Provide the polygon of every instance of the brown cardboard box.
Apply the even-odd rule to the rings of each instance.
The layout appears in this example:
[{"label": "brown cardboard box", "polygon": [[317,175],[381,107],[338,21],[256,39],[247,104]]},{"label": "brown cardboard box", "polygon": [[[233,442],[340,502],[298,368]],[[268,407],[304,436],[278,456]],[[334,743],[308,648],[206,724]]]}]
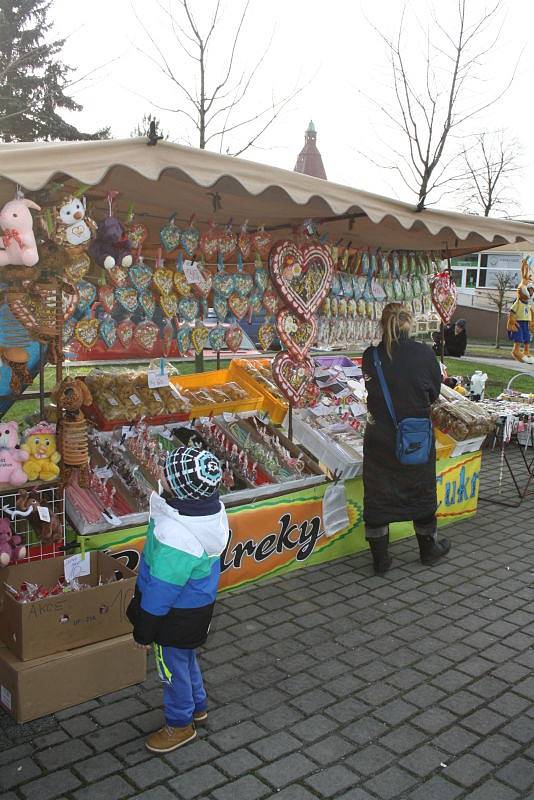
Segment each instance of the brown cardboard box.
[{"label": "brown cardboard box", "polygon": [[[0,590],[0,640],[23,661],[38,658],[122,635],[131,632],[131,626],[126,616],[126,610],[134,591],[136,577],[134,572],[113,558],[103,553],[94,551],[89,553],[92,572],[79,580],[94,587],[77,592],[70,592],[29,603],[18,603],[5,588],[4,582],[18,589],[25,580],[50,589],[64,573],[63,557],[49,559],[11,566],[2,570]],[[124,579],[99,586],[98,582],[112,577],[118,569]]]},{"label": "brown cardboard box", "polygon": [[6,710],[19,723],[27,722],[143,681],[146,677],[146,652],[135,647],[130,634],[99,643],[31,661],[21,662],[6,648],[0,646],[0,707]]}]

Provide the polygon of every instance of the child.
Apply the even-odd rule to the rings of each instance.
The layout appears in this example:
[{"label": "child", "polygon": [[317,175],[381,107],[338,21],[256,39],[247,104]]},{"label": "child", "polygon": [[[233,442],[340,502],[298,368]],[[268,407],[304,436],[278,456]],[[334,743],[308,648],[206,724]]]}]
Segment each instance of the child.
[{"label": "child", "polygon": [[211,452],[190,447],[182,447],[168,454],[165,465],[165,494],[162,498],[155,493],[151,495],[149,523],[134,596],[128,609],[128,616],[134,627],[133,636],[138,645],[147,647],[153,644],[158,670],[163,683],[163,697],[166,726],[148,737],[146,747],[151,751],[165,754],[197,738],[195,726],[207,720],[206,693],[194,650],[206,641],[213,611],[220,573],[220,556],[226,545],[229,533],[228,520],[217,491],[222,475],[220,463]]}]

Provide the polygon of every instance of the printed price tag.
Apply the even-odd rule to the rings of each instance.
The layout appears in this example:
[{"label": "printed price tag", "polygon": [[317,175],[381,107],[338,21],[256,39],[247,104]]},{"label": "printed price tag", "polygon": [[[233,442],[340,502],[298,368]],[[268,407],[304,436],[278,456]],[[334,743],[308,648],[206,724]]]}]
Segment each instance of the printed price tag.
[{"label": "printed price tag", "polygon": [[107,400],[110,405],[113,406],[118,406],[119,404],[115,397],[111,396],[107,396]]},{"label": "printed price tag", "polygon": [[135,430],[131,429],[130,426],[122,426],[122,437],[126,439],[134,437],[136,436]]},{"label": "printed price tag", "polygon": [[152,389],[168,386],[170,382],[168,373],[165,369],[162,374],[161,370],[148,370],[148,387]]},{"label": "printed price tag", "polygon": [[202,274],[200,272],[198,267],[197,262],[193,262],[186,260],[183,265],[183,271],[185,276],[188,283],[193,284],[200,284],[203,280]]},{"label": "printed price tag", "polygon": [[87,552],[83,554],[77,554],[67,558],[64,561],[64,566],[65,580],[69,583],[74,579],[82,576],[89,575],[91,570],[91,552]]},{"label": "printed price tag", "polygon": [[155,390],[153,392],[154,399],[158,402],[162,402],[162,399],[160,394]]},{"label": "printed price tag", "polygon": [[50,522],[50,513],[48,507],[38,506],[37,509],[38,515],[40,520],[44,522]]},{"label": "printed price tag", "polygon": [[97,477],[101,479],[105,479],[109,478],[113,476],[113,470],[109,467],[100,467],[95,469],[94,472]]},{"label": "printed price tag", "polygon": [[139,397],[135,394],[131,394],[133,395],[129,396],[130,401],[136,406],[141,405],[141,401]]}]

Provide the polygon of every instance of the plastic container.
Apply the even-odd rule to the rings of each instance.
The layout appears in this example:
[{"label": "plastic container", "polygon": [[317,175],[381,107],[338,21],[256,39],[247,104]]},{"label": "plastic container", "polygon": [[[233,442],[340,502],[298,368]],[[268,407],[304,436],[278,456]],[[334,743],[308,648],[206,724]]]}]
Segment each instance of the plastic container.
[{"label": "plastic container", "polygon": [[[267,413],[273,424],[281,424],[285,419],[288,409],[288,403],[269,392],[267,388],[257,381],[242,367],[235,360],[230,363],[229,370],[230,379],[234,380],[244,387],[249,389],[250,392],[260,396],[261,400],[261,405],[256,409]],[[264,366],[270,367],[271,363],[270,359],[253,359]]]},{"label": "plastic container", "polygon": [[182,376],[171,377],[170,381],[180,389],[187,389],[192,390],[217,386],[232,382],[238,383],[247,393],[247,397],[243,399],[231,400],[227,402],[215,403],[208,403],[204,405],[195,405],[183,419],[221,415],[226,412],[228,413],[261,410],[263,399],[260,393],[241,381],[240,377],[230,370],[230,368],[225,369]]}]

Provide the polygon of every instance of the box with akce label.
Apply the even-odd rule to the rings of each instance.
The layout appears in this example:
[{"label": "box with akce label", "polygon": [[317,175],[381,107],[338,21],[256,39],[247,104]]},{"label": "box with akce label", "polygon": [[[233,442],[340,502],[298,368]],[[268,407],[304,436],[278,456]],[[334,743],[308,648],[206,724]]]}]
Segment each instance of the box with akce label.
[{"label": "box with akce label", "polygon": [[39,658],[130,633],[131,626],[126,616],[126,610],[133,594],[136,580],[135,573],[112,557],[100,552],[87,552],[77,580],[86,587],[78,591],[70,591],[25,603],[18,602],[5,584],[17,590],[26,582],[50,589],[65,575],[64,557],[13,565],[2,570],[2,584],[0,588],[0,640],[19,658],[24,661]]}]

